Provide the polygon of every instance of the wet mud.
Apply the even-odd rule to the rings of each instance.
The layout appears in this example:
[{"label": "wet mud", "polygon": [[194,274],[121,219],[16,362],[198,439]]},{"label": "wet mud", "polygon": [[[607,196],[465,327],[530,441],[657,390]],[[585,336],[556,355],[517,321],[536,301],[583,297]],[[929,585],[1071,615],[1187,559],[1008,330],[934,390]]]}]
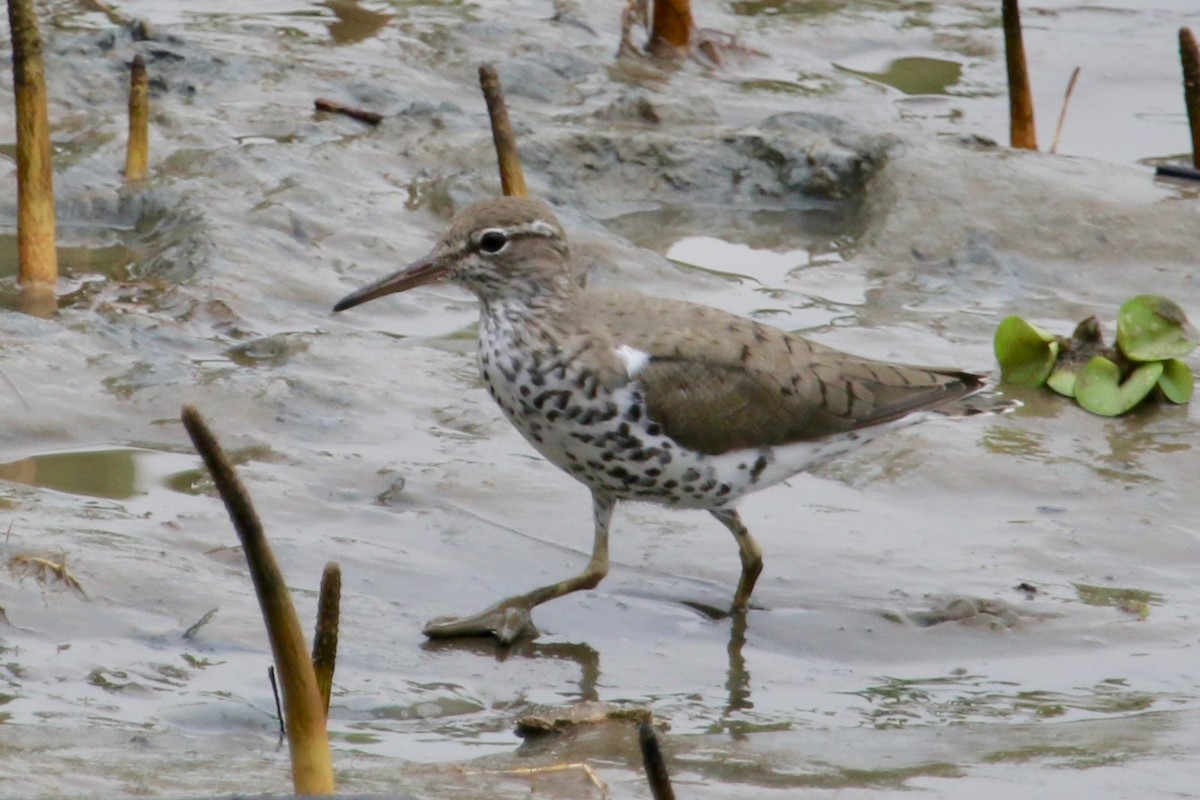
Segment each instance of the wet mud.
[{"label": "wet mud", "polygon": [[[339,789],[430,797],[600,796],[583,769],[530,773],[524,768],[586,763],[617,797],[647,797],[634,724],[586,726],[524,742],[513,730],[520,718],[592,701],[654,713],[679,797],[910,796],[1154,796],[1192,792],[1200,691],[1195,680],[1198,432],[1191,407],[1141,409],[1123,419],[1096,418],[1050,394],[1005,390],[1025,405],[1004,417],[937,421],[900,433],[745,500],[741,511],[765,550],[766,567],[746,621],[705,614],[729,603],[739,570],[734,543],[707,515],[623,505],[614,520],[612,573],[597,589],[537,609],[541,637],[503,650],[485,642],[425,642],[422,624],[579,571],[591,542],[587,492],[538,457],[502,419],[475,375],[473,299],[450,287],[430,287],[332,317],[333,301],[425,251],[457,207],[499,189],[475,68],[483,57],[498,64],[532,189],[556,204],[589,279],[720,306],[873,357],[992,370],[991,332],[1011,312],[1063,334],[1090,313],[1110,322],[1126,297],[1159,292],[1199,316],[1193,188],[1153,178],[1147,163],[1176,157],[1187,144],[1172,37],[1197,14],[1184,2],[1090,6],[1048,1],[1032,11],[1027,32],[1042,126],[1054,116],[1071,65],[1085,64],[1057,156],[1007,150],[998,14],[991,3],[736,3],[697,14],[751,47],[721,68],[615,61],[619,15],[597,4],[223,3],[143,2],[117,8],[149,24],[129,29],[67,1],[48,4],[45,26],[64,271],[57,314],[42,320],[16,311],[14,170],[0,215],[0,513],[6,571],[0,579],[0,717],[5,792],[14,796],[286,792],[288,772],[266,673],[270,653],[236,539],[177,418],[182,403],[196,403],[238,463],[307,621],[313,619],[322,564],[335,558],[344,570],[342,637],[330,722]],[[125,65],[141,52],[152,76],[151,181],[122,185]],[[384,113],[378,128],[312,110],[319,95]],[[11,124],[0,155],[13,159]]]}]

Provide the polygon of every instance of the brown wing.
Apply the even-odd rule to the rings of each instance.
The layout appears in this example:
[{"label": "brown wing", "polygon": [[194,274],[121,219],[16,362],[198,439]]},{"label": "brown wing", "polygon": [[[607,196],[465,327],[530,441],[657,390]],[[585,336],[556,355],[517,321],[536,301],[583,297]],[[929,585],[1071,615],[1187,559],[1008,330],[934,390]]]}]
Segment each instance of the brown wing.
[{"label": "brown wing", "polygon": [[647,401],[650,417],[681,445],[709,454],[809,440],[894,420],[915,411],[933,408],[978,390],[984,384],[979,376],[963,372],[890,364],[852,356],[771,327],[704,306],[634,295],[611,294],[606,313],[614,341],[648,353],[651,359],[635,376]]}]

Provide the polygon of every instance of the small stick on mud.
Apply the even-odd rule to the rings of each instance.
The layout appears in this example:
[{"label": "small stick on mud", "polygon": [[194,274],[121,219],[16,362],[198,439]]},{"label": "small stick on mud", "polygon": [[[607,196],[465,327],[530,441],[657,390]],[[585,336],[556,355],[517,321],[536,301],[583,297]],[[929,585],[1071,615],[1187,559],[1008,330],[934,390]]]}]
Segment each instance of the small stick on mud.
[{"label": "small stick on mud", "polygon": [[1200,49],[1190,28],[1182,27],[1179,32],[1179,44],[1184,82],[1184,92],[1191,135],[1193,166],[1200,170]]},{"label": "small stick on mud", "polygon": [[654,0],[653,5],[650,35],[646,50],[655,56],[664,57],[676,56],[690,52],[691,38],[695,28],[690,6],[690,0]]},{"label": "small stick on mud", "polygon": [[277,719],[279,726],[280,741],[282,741],[286,735],[286,727],[280,699],[280,695],[276,673],[275,665],[269,665],[267,670],[269,682],[272,689],[276,709]]},{"label": "small stick on mud", "polygon": [[47,100],[42,53],[43,48],[32,0],[7,0],[11,34],[17,137],[18,227],[19,282],[25,293],[53,299],[58,273],[56,245],[56,227]]},{"label": "small stick on mud", "polygon": [[241,541],[265,621],[281,683],[294,785],[296,794],[333,794],[335,790],[325,717],[312,664],[286,583],[268,543],[261,523],[248,494],[227,457],[197,409],[189,404],[183,406],[181,414],[184,425],[213,479]]},{"label": "small stick on mud", "polygon": [[508,196],[525,197],[528,192],[504,98],[503,92],[497,72],[493,65],[486,63],[479,66],[479,77],[491,124],[493,139],[498,159],[503,195]]},{"label": "small stick on mud", "polygon": [[144,179],[148,173],[148,147],[149,95],[148,78],[144,58],[139,54],[134,56],[131,64],[129,96],[129,126],[127,146],[127,155],[124,176],[127,181],[136,181]]},{"label": "small stick on mud", "polygon": [[1037,150],[1033,105],[1019,14],[1018,0],[1002,0],[1002,17],[1005,45],[1010,106],[1010,141],[1013,148]]},{"label": "small stick on mud", "polygon": [[1050,149],[1050,154],[1056,154],[1061,135],[1064,125],[1069,104],[1080,73],[1080,67],[1076,66],[1073,70],[1066,89],[1063,102]]},{"label": "small stick on mud", "polygon": [[312,652],[312,661],[318,686],[324,705],[326,716],[328,712],[337,653],[341,586],[341,573],[339,565],[335,562],[330,562],[325,565],[321,581],[316,624]]},{"label": "small stick on mud", "polygon": [[326,98],[318,98],[314,100],[314,107],[319,111],[341,114],[374,126],[379,124],[383,119],[383,114],[342,104]]},{"label": "small stick on mud", "polygon": [[643,764],[654,800],[676,800],[670,781],[661,749],[651,721],[647,720],[641,723],[639,727],[639,742],[643,757]]}]

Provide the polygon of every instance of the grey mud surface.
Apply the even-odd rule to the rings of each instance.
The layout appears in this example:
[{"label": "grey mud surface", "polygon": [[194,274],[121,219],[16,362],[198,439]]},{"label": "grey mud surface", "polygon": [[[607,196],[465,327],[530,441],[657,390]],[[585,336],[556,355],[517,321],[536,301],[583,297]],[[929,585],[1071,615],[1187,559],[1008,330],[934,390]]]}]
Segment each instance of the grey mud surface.
[{"label": "grey mud surface", "polygon": [[[623,506],[614,521],[613,572],[599,588],[537,610],[542,637],[499,653],[490,642],[425,643],[421,624],[578,571],[590,545],[587,492],[538,458],[500,416],[475,377],[472,298],[449,287],[427,288],[333,317],[328,310],[342,294],[424,253],[456,207],[499,190],[475,69],[486,58],[499,66],[532,188],[559,208],[589,278],[719,305],[873,357],[992,370],[991,331],[1010,312],[1062,334],[1090,313],[1109,323],[1128,296],[1166,293],[1199,318],[1197,189],[1153,178],[1147,165],[1187,149],[1173,37],[1180,24],[1200,24],[1192,3],[1025,4],[1043,143],[1047,143],[1070,68],[1084,67],[1057,155],[1012,152],[988,141],[1006,139],[998,21],[994,2],[751,2],[698,6],[699,24],[735,34],[748,49],[718,69],[616,61],[617,4],[328,2],[126,1],[116,10],[151,23],[145,40],[70,1],[45,3],[64,273],[58,313],[42,320],[15,310],[14,170],[5,170],[0,247],[0,524],[13,570],[0,576],[0,786],[7,797],[288,792],[266,669],[270,655],[235,536],[177,419],[181,403],[196,403],[238,462],[307,621],[323,563],[337,559],[344,573],[342,640],[330,723],[340,790],[436,797],[600,797],[581,769],[525,775],[523,768],[586,762],[616,797],[647,797],[632,725],[600,726],[524,744],[512,731],[522,715],[553,715],[585,699],[654,712],[680,798],[1087,796],[1093,798],[1194,796],[1200,709],[1197,658],[1200,437],[1192,407],[1151,409],[1107,420],[1035,392],[1010,416],[926,423],[746,500],[741,510],[767,555],[748,625],[709,619],[695,608],[727,604],[738,574],[734,543],[705,515]],[[125,62],[142,52],[153,77],[152,181],[122,189]],[[384,112],[378,129],[311,110],[318,95]],[[3,158],[12,159],[11,76],[0,75]],[[33,557],[66,563],[82,594],[37,570]]]}]

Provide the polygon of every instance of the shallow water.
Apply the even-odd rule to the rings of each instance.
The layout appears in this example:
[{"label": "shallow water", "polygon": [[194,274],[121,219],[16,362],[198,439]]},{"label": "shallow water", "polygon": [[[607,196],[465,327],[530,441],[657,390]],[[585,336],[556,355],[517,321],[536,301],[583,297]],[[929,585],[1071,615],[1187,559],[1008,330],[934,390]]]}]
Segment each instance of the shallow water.
[{"label": "shallow water", "polygon": [[[1136,165],[1187,149],[1174,35],[1200,15],[1185,2],[1028,6],[1026,34],[1044,145],[1071,67],[1084,67],[1059,148],[1060,160],[958,145],[961,134],[1007,139],[997,14],[993,3],[740,3],[697,10],[700,22],[766,54],[732,56],[724,70],[614,65],[618,19],[613,9],[548,3],[203,3],[125,2],[117,10],[157,26],[158,39],[137,43],[72,2],[53,3],[48,38],[65,257],[60,311],[46,321],[14,312],[11,208],[0,254],[0,513],[11,572],[0,581],[0,736],[5,794],[19,796],[286,791],[288,774],[265,672],[270,655],[235,536],[177,420],[181,403],[197,403],[239,465],[307,621],[323,563],[334,558],[343,567],[342,638],[330,722],[340,789],[454,797],[599,796],[578,770],[527,777],[507,769],[587,761],[619,797],[646,797],[633,728],[618,725],[523,745],[511,730],[522,713],[589,700],[648,707],[669,727],[663,738],[680,797],[900,796],[1003,797],[1034,792],[1107,798],[1194,794],[1194,743],[1200,730],[1195,583],[1197,432],[1191,408],[1151,409],[1108,421],[1036,393],[1015,393],[1026,405],[1005,417],[932,421],[747,499],[742,513],[767,555],[747,626],[700,613],[729,602],[738,570],[733,542],[707,515],[628,505],[616,514],[612,573],[598,589],[538,609],[541,638],[499,652],[489,643],[426,643],[419,630],[428,617],[467,611],[582,568],[590,541],[587,493],[531,452],[481,390],[473,361],[474,301],[457,289],[435,286],[331,317],[329,307],[347,291],[425,252],[454,206],[497,189],[474,65],[484,56],[498,61],[534,188],[553,197],[598,279],[717,305],[874,357],[991,369],[991,330],[1014,311],[1061,333],[1091,312],[1110,322],[1121,300],[1146,290],[1170,295],[1196,316],[1194,193]],[[680,183],[696,165],[663,162],[672,177],[607,158],[598,138],[674,136],[712,146],[714,175],[730,152],[715,146],[781,112],[829,113],[852,122],[847,131],[812,134],[814,163],[859,165],[873,177],[866,202],[762,191]],[[150,186],[121,190],[124,60],[144,52],[156,82]],[[379,129],[310,110],[317,95],[383,111]],[[620,115],[650,107],[664,125]],[[63,563],[82,592],[45,569]]]}]

